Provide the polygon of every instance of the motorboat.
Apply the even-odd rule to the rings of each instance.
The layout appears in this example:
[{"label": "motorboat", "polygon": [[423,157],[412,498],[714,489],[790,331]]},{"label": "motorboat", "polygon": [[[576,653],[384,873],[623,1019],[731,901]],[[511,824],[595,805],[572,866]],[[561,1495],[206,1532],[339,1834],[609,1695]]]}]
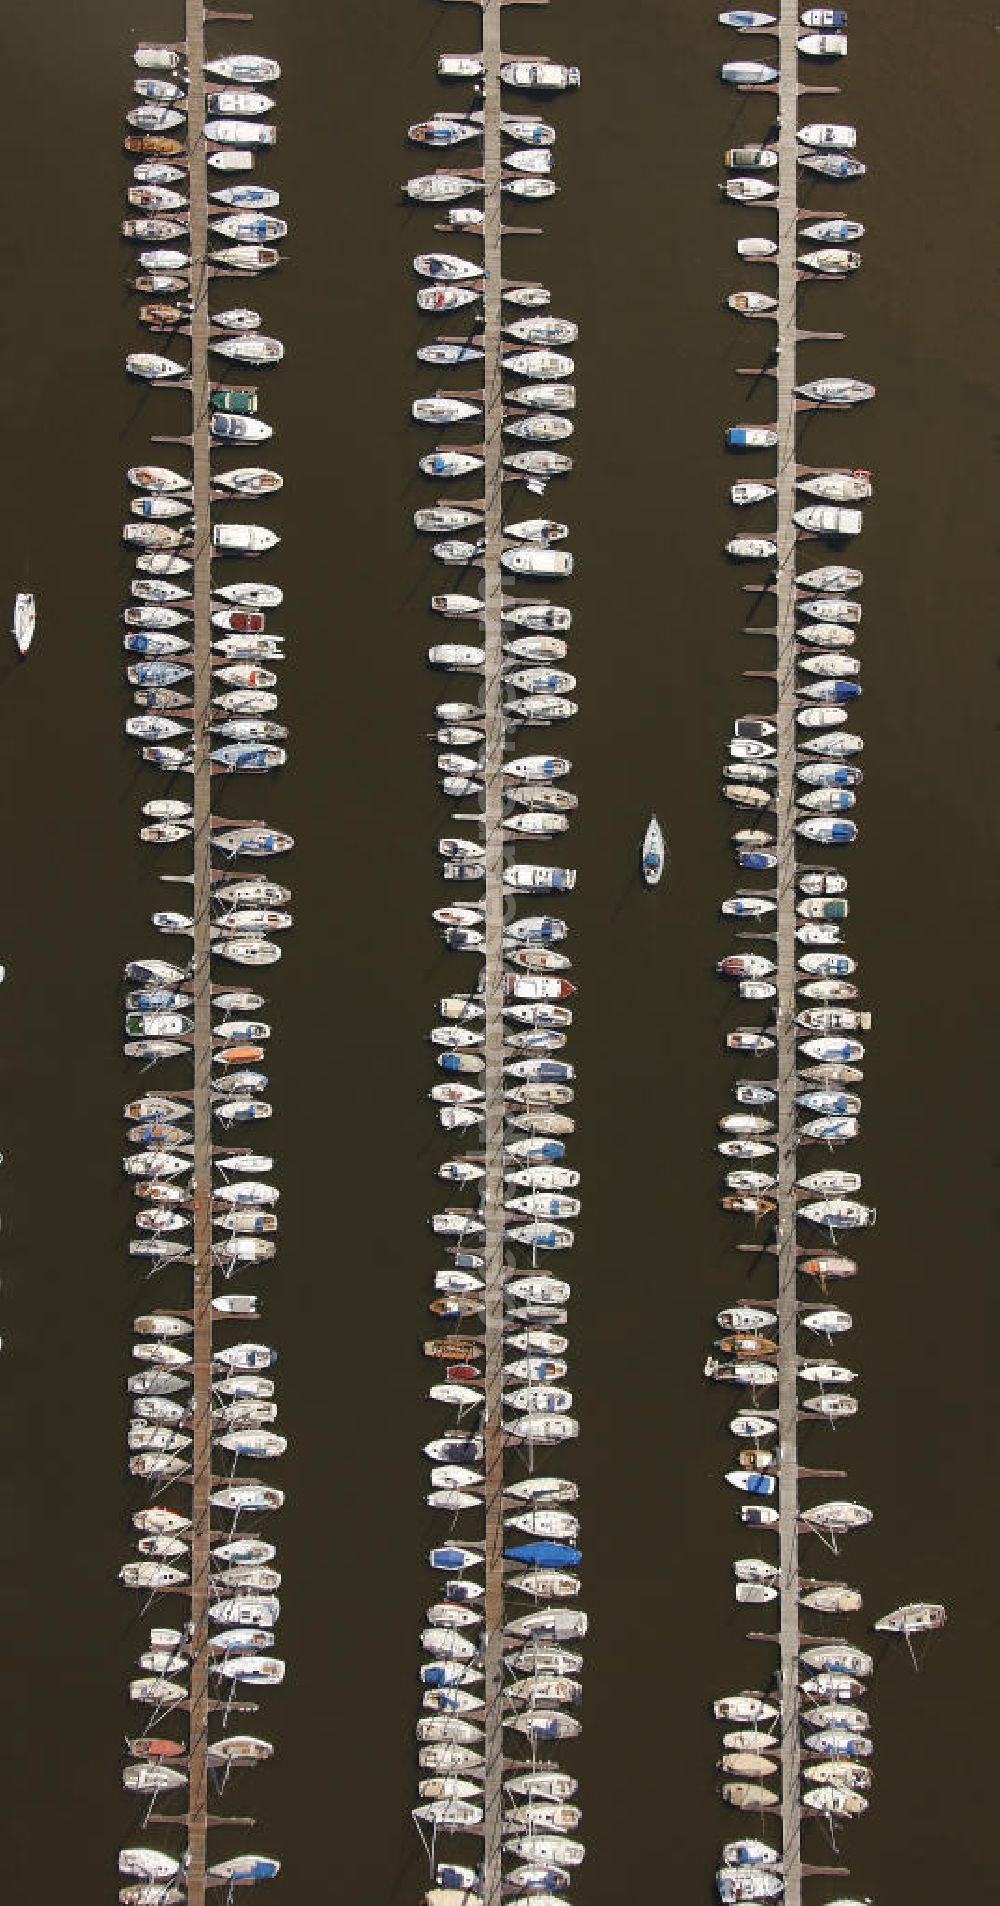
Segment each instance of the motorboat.
[{"label": "motorboat", "polygon": [[503,83],[515,89],[557,92],[578,88],[581,80],[580,69],[576,66],[563,64],[546,60],[515,60],[501,62],[500,76]]},{"label": "motorboat", "polygon": [[263,442],[273,435],[273,428],[258,417],[216,413],[209,418],[210,435],[217,441],[236,442]]},{"label": "motorboat", "polygon": [[858,535],[863,527],[863,512],[859,509],[828,503],[806,505],[794,513],[794,521],[800,527],[816,534],[843,537]]},{"label": "motorboat", "polygon": [[777,310],[778,300],[772,295],[752,290],[746,290],[729,294],[726,300],[728,308],[745,317],[754,317],[769,316]]},{"label": "motorboat", "polygon": [[849,150],[855,148],[857,141],[857,132],[854,126],[829,122],[813,122],[797,129],[796,136],[801,143],[813,148],[820,149]]},{"label": "motorboat", "polygon": [[276,546],[280,539],[277,533],[265,527],[252,524],[238,524],[226,522],[212,524],[212,548],[223,553],[256,554],[264,553]]},{"label": "motorboat", "polygon": [[231,117],[206,118],[203,135],[209,143],[228,147],[257,148],[272,147],[276,144],[277,134],[273,125],[263,123],[258,119],[250,119]]},{"label": "motorboat", "polygon": [[482,182],[474,177],[463,177],[441,172],[415,176],[407,180],[402,189],[406,196],[418,203],[449,203],[483,191]]},{"label": "motorboat", "polygon": [[272,97],[260,91],[228,89],[219,91],[207,90],[205,97],[205,111],[209,116],[222,115],[230,118],[243,115],[249,118],[258,118],[274,110],[276,103]]},{"label": "motorboat", "polygon": [[778,78],[778,69],[764,62],[752,61],[728,61],[721,64],[720,75],[721,81],[740,87],[753,87],[773,84]]},{"label": "motorboat", "polygon": [[555,579],[565,577],[573,573],[574,559],[570,552],[533,545],[525,547],[504,550],[501,556],[502,567],[510,573],[545,579]]},{"label": "motorboat", "polygon": [[515,351],[501,359],[502,371],[534,379],[549,380],[571,377],[575,370],[575,360],[566,354],[544,346]]},{"label": "motorboat", "polygon": [[182,211],[189,205],[187,196],[162,183],[137,181],[128,190],[126,195],[128,204],[140,211],[161,212]]},{"label": "motorboat", "polygon": [[776,147],[758,144],[729,148],[724,155],[724,162],[728,170],[741,171],[776,170],[778,163],[778,152]]},{"label": "motorboat", "polygon": [[824,845],[841,845],[852,844],[858,838],[858,828],[854,822],[838,818],[815,815],[811,815],[796,822],[796,833],[807,840]]},{"label": "motorboat", "polygon": [[850,378],[827,377],[816,379],[795,387],[797,395],[818,403],[843,407],[855,405],[869,400],[875,396],[875,387],[861,380]]},{"label": "motorboat", "polygon": [[451,424],[482,416],[482,406],[456,397],[435,396],[415,399],[411,406],[411,414],[415,421],[437,425]]},{"label": "motorboat", "polygon": [[860,268],[861,262],[861,253],[841,248],[832,248],[817,249],[800,254],[797,260],[798,265],[804,270],[830,277],[842,277]]},{"label": "motorboat", "polygon": [[734,425],[727,428],[725,432],[726,447],[732,449],[757,449],[774,448],[778,440],[778,433],[775,426]]},{"label": "motorboat", "polygon": [[802,56],[820,59],[832,59],[846,55],[848,47],[847,33],[835,32],[833,33],[811,33],[799,36],[797,40],[797,50]]},{"label": "motorboat", "polygon": [[754,10],[733,10],[720,13],[718,19],[720,24],[742,31],[760,30],[773,26],[776,22],[776,16],[765,12]]},{"label": "motorboat", "polygon": [[34,635],[36,623],[36,607],[34,595],[29,592],[19,592],[15,597],[12,626],[12,631],[17,649],[20,655],[25,655],[30,647]]}]

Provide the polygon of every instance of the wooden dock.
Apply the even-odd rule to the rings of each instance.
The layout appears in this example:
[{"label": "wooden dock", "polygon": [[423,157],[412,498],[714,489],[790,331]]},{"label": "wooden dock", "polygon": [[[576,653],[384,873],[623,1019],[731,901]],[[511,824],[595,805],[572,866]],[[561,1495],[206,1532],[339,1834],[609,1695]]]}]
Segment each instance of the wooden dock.
[{"label": "wooden dock", "polygon": [[795,579],[795,487],[797,467],[797,228],[798,10],[795,0],[780,0],[778,31],[778,136],[776,421],[777,427],[776,675],[778,770],[777,793],[777,1074],[778,1089],[777,1331],[779,1350],[778,1416],[779,1606],[779,1682],[781,1694],[781,1837],[785,1906],[801,1906],[801,1745],[798,1684],[799,1612],[798,1509],[799,1503],[798,1432],[795,1037],[796,904],[795,763],[796,746]]},{"label": "wooden dock", "polygon": [[194,1203],[193,1226],[193,1414],[191,1534],[191,1655],[189,1716],[187,1897],[190,1906],[205,1906],[208,1818],[208,1735],[211,1706],[209,1681],[210,1501],[212,1461],[211,1384],[213,1321],[212,1301],[211,912],[211,776],[209,720],[211,701],[211,581],[208,266],[208,181],[204,135],[205,109],[203,0],[185,0],[186,51],[189,69],[188,98],[191,289],[191,379],[194,530],[193,569],[193,726],[193,974],[194,1012],[193,1079]]}]

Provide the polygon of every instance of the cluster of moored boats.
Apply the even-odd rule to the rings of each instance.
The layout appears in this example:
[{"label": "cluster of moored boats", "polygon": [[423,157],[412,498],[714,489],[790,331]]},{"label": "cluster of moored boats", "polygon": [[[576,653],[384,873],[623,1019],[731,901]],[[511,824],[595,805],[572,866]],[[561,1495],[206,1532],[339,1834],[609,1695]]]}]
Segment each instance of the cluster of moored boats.
[{"label": "cluster of moored boats", "polygon": [[[262,993],[210,980],[207,1031],[211,1049],[211,1264],[222,1286],[211,1298],[210,1389],[197,1394],[195,1349],[196,1097],[189,1081],[141,1091],[127,1103],[124,1172],[135,1197],[135,1228],[128,1250],[148,1274],[180,1272],[184,1282],[135,1317],[128,1440],[130,1475],[149,1487],[149,1502],[134,1511],[135,1553],[120,1570],[122,1583],[150,1598],[164,1592],[181,1609],[192,1578],[192,1485],[196,1428],[211,1413],[209,1684],[214,1705],[208,1755],[210,1789],[273,1755],[267,1738],[230,1730],[230,1713],[284,1678],[284,1663],[274,1652],[281,1580],[274,1543],[255,1530],[283,1502],[283,1492],[244,1470],[283,1455],[287,1443],[276,1427],[274,1348],[245,1334],[260,1314],[257,1294],[228,1287],[275,1257],[278,1198],[272,1156],[234,1143],[238,1127],[268,1119],[266,1053],[271,1030]],[[206,521],[198,518],[192,470],[147,463],[129,468],[130,507],[122,538],[136,560],[122,621],[134,710],[124,725],[145,763],[170,777],[190,777],[192,792],[145,800],[139,839],[164,848],[194,846],[198,776],[264,771],[283,764],[285,731],[274,718],[283,638],[266,630],[266,614],[283,600],[277,584],[244,580],[211,585],[209,621],[195,629],[195,553],[208,542],[215,556],[253,557],[275,547],[279,537],[264,526],[228,521],[227,506],[276,494],[280,473],[256,466],[218,467],[218,454],[269,439],[252,386],[215,383],[229,365],[259,368],[280,361],[282,345],[262,333],[259,312],[238,305],[209,314],[209,412],[194,427],[208,429],[213,457]],[[277,62],[244,52],[207,61],[206,148],[210,196],[208,269],[191,252],[186,65],[174,47],[140,46],[126,149],[134,157],[123,236],[139,244],[139,319],[159,340],[191,339],[193,303],[217,277],[248,277],[277,263],[275,241],[286,233],[276,189],[217,177],[251,171],[256,151],[274,144],[270,97],[256,89],[279,78]],[[271,965],[281,957],[278,936],[292,924],[289,892],[252,864],[288,850],[292,839],[262,822],[225,819],[205,817],[216,861],[209,874],[210,955],[244,967]],[[152,1626],[128,1693],[144,1717],[129,1742],[123,1785],[150,1811],[172,1792],[187,1806],[193,1626],[180,1616],[175,1626]],[[196,1057],[196,961],[186,953],[177,959],[139,958],[125,966],[125,1054],[143,1064],[191,1065]],[[185,1898],[187,1855],[140,1843],[119,1855],[122,1906],[168,1906]],[[272,1877],[280,1862],[252,1851],[210,1864],[207,1883],[226,1888]],[[149,382],[189,386],[198,367],[146,350],[128,354],[127,371]],[[154,911],[153,926],[195,945],[195,875],[165,874],[183,888],[182,909]],[[210,667],[209,707],[195,711],[195,674]],[[215,1342],[215,1326],[238,1336],[232,1344]]]},{"label": "cluster of moored boats", "polygon": [[[773,1239],[802,1224],[814,1238],[798,1251],[794,1356],[783,1356],[779,1299],[752,1294],[721,1308],[705,1375],[740,1394],[730,1426],[737,1450],[725,1480],[738,1494],[740,1523],[765,1535],[779,1531],[781,1489],[798,1490],[800,1473],[782,1474],[778,1436],[783,1382],[795,1386],[791,1405],[802,1425],[843,1423],[857,1413],[856,1373],[838,1350],[854,1321],[829,1290],[857,1273],[857,1263],[839,1251],[839,1234],[873,1225],[876,1210],[861,1199],[861,1174],[840,1164],[841,1147],[858,1137],[868,1012],[861,1004],[857,961],[844,947],[848,879],[836,865],[797,862],[796,844],[834,848],[853,842],[863,739],[847,725],[860,691],[857,656],[862,573],[841,558],[803,567],[770,529],[729,538],[727,555],[773,566],[762,587],[794,620],[794,669],[778,682],[779,708],[735,721],[721,791],[752,822],[732,835],[737,863],[757,884],[738,887],[721,906],[739,941],[717,964],[742,1000],[766,1006],[764,1022],[737,1026],[725,1035],[730,1052],[765,1059],[770,1076],[738,1078],[734,1106],[718,1121],[724,1210],[774,1225]],[[865,1812],[872,1781],[867,1687],[872,1656],[840,1636],[802,1636],[798,1658],[797,1729],[776,1691],[748,1690],[715,1702],[715,1717],[726,1725],[718,1767],[724,1800],[753,1813],[781,1809],[782,1758],[797,1735],[803,1813],[832,1823]],[[794,246],[800,284],[846,279],[857,267],[862,224],[830,213],[812,224],[736,240],[740,259],[762,267],[779,264],[779,246]],[[796,464],[795,542],[823,538],[840,547],[862,529],[862,503],[872,495],[871,472]],[[765,1545],[733,1562],[736,1601],[757,1606],[794,1594],[801,1631],[825,1616],[836,1622],[862,1609],[861,1593],[843,1580],[784,1577]],[[725,1845],[715,1882],[722,1901],[775,1900],[785,1891],[781,1849],[759,1839],[740,1839]],[[727,200],[777,205],[777,144],[761,143],[727,152]],[[856,176],[864,167],[841,160],[856,144],[855,128],[823,122],[798,129],[798,164],[836,179]],[[873,1512],[861,1502],[839,1497],[795,1508],[800,1540],[814,1534],[835,1551],[840,1536],[870,1524]],[[848,409],[875,394],[862,380],[829,375],[794,385],[794,411]],[[809,9],[799,53],[832,60],[846,50],[845,17],[839,10]],[[773,505],[789,475],[779,470],[771,477],[733,482],[729,500],[739,508]],[[915,1603],[884,1617],[875,1627],[909,1635],[941,1624],[943,1609]],[[739,424],[725,433],[731,451],[776,449],[783,426]],[[739,316],[777,323],[778,298],[755,290],[734,292],[726,302]],[[723,65],[722,78],[750,89],[774,85],[776,68],[734,60]],[[795,936],[794,999],[779,993],[779,937]],[[775,16],[730,12],[719,20],[741,32],[770,31]],[[776,1073],[790,1032],[794,1039],[793,1114]],[[783,777],[794,775],[791,826],[780,843]],[[792,1181],[781,1174],[788,1145],[796,1148]],[[803,234],[822,249],[799,252]],[[791,763],[783,753],[782,736],[791,736]]]},{"label": "cluster of moored boats", "polygon": [[[417,1821],[424,1832],[478,1835],[483,1828],[490,1747],[506,1729],[500,1811],[504,1895],[524,1900],[567,1887],[584,1854],[575,1779],[547,1756],[552,1745],[578,1736],[585,1615],[578,1605],[580,1546],[576,1482],[548,1472],[545,1454],[579,1435],[567,1375],[569,1281],[545,1268],[546,1254],[570,1248],[580,1207],[578,1171],[565,1158],[573,1130],[574,1066],[565,1058],[574,994],[565,918],[547,909],[575,885],[575,869],[536,852],[564,837],[576,807],[568,757],[540,747],[540,731],[577,713],[568,650],[572,611],[521,587],[560,581],[573,571],[566,524],[524,507],[571,468],[575,321],[551,315],[548,289],[504,277],[488,311],[484,258],[424,250],[414,260],[421,314],[464,313],[462,327],[420,341],[420,364],[469,368],[471,379],[502,390],[499,401],[473,385],[417,397],[412,416],[420,424],[464,426],[467,445],[442,444],[420,458],[420,471],[435,482],[466,479],[472,495],[427,502],[413,519],[435,560],[461,573],[431,600],[437,615],[469,626],[463,640],[434,641],[427,656],[431,669],[460,676],[459,696],[436,703],[434,736],[442,794],[460,810],[437,842],[441,871],[454,896],[432,913],[445,945],[478,963],[440,1002],[430,1040],[440,1080],[429,1092],[443,1129],[465,1143],[436,1167],[442,1184],[476,1202],[443,1201],[430,1223],[450,1257],[435,1276],[432,1399],[449,1417],[425,1447],[431,1470],[426,1502],[448,1517],[448,1535],[429,1555],[440,1580],[424,1626]],[[531,111],[501,113],[502,165],[499,180],[482,175],[484,107],[440,114],[409,129],[421,146],[469,148],[469,163],[408,179],[404,191],[412,202],[448,206],[446,228],[484,235],[489,194],[537,199],[552,196],[555,129]],[[483,1841],[468,1866],[437,1860],[430,1906],[482,1898]],[[502,1711],[484,1682],[491,1567],[503,1569]],[[577,82],[576,71],[547,61],[510,61],[501,67],[501,85],[557,92]],[[503,1453],[501,1557],[489,1562],[484,1541],[485,1481],[491,1440]],[[482,60],[444,55],[438,72],[482,86]],[[485,1314],[490,1302],[502,1304],[502,1332],[491,1337]],[[498,1380],[500,1420],[485,1411],[485,1388]],[[486,436],[501,443],[499,470],[488,456]],[[515,1453],[525,1459],[528,1473],[508,1474]],[[503,964],[487,959],[495,933]],[[515,917],[517,896],[536,904]]]}]

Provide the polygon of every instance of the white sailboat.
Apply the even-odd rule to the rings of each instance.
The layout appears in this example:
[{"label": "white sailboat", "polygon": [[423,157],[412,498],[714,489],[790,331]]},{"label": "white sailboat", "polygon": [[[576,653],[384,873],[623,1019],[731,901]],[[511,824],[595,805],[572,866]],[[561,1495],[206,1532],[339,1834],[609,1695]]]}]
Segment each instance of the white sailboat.
[{"label": "white sailboat", "polygon": [[36,620],[36,608],[34,596],[29,592],[20,592],[15,596],[12,630],[18,651],[22,656],[27,653],[34,635]]}]

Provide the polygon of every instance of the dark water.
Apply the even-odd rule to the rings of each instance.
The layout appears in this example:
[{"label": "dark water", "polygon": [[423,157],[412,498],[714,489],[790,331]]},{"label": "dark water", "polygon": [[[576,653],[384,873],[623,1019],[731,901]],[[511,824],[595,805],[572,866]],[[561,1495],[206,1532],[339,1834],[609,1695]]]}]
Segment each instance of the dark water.
[{"label": "dark water", "polygon": [[[511,241],[508,271],[541,274],[580,325],[577,472],[564,495],[580,566],[574,596],[583,706],[570,741],[583,806],[575,835],[580,1163],[586,1179],[572,1318],[591,1639],[581,1772],[589,1854],[579,1900],[661,1889],[704,1901],[725,1820],[714,1796],[712,1697],[766,1672],[730,1599],[737,1526],[725,1486],[727,1408],[699,1377],[716,1307],[752,1286],[718,1210],[713,1126],[728,1097],[717,900],[733,883],[716,777],[730,718],[765,698],[738,678],[767,648],[738,635],[744,602],[718,551],[728,527],[720,427],[768,411],[731,373],[757,360],[761,334],[718,309],[740,280],[733,240],[768,223],[715,203],[723,146],[764,130],[766,105],[725,94],[713,77],[727,45],[708,8],[584,5],[509,17],[506,45],[579,59],[585,90],[557,109],[561,187],[542,240]],[[268,1286],[267,1329],[279,1346],[289,1505],[280,1523],[288,1678],[258,1719],[281,1747],[274,1765],[226,1795],[260,1820],[248,1841],[285,1859],[274,1899],[415,1900],[424,1870],[410,1822],[416,1646],[433,1524],[421,1505],[425,1303],[436,1258],[424,1232],[436,1156],[423,1037],[436,995],[455,979],[428,926],[440,819],[428,750],[428,576],[409,529],[421,440],[406,425],[417,333],[408,260],[430,220],[396,210],[395,185],[416,167],[402,128],[442,103],[435,51],[473,44],[475,17],[419,1],[375,9],[259,8],[249,41],[282,59],[281,143],[272,169],[294,221],[285,268],[258,300],[291,354],[265,400],[287,486],[276,507],[291,656],[282,684],[295,755],[282,781],[219,802],[293,827],[296,930],[270,994],[284,1246]],[[953,1620],[915,1678],[904,1654],[887,1655],[874,1683],[878,1787],[869,1819],[849,1834],[854,1892],[929,1904],[983,1887],[991,1743],[990,1219],[985,1195],[993,998],[979,963],[994,917],[984,877],[994,657],[986,412],[996,392],[986,271],[990,25],[983,5],[926,10],[897,0],[854,17],[842,115],[858,121],[871,178],[811,202],[866,219],[865,268],[855,285],[808,291],[803,322],[850,331],[849,344],[805,350],[806,374],[835,367],[878,382],[881,400],[853,421],[819,419],[802,439],[812,460],[867,464],[878,476],[866,539],[863,841],[851,857],[852,935],[873,1010],[862,1165],[880,1216],[850,1301],[865,1413],[848,1431],[806,1440],[804,1460],[843,1464],[878,1518],[844,1559],[871,1616],[913,1595],[945,1599]],[[134,336],[117,227],[126,172],[118,149],[134,38],[180,31],[173,5],[79,7],[9,5],[3,147],[8,277],[3,309],[4,601],[27,579],[40,600],[40,633],[28,665],[0,664],[0,790],[6,815],[2,1052],[4,1429],[2,1802],[6,1891],[41,1905],[112,1898],[116,1847],[141,1835],[119,1788],[126,1682],[144,1630],[114,1578],[129,1540],[123,1386],[137,1285],[124,1252],[129,1208],[117,1174],[121,1102],[135,1084],[118,1055],[120,961],[153,945],[154,864],[134,843],[145,780],[120,740],[123,471],[155,430],[183,426],[180,399],[136,396],[120,372]],[[656,898],[635,889],[636,839],[654,801],[673,841],[672,881]]]}]

